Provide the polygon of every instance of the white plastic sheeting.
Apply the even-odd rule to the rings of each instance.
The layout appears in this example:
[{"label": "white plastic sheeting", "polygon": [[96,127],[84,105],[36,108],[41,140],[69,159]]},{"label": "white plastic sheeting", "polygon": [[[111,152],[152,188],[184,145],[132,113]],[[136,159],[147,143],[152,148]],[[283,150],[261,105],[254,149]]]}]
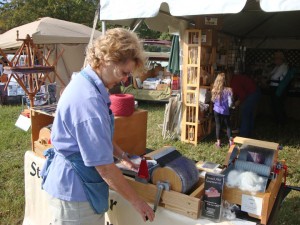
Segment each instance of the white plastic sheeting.
[{"label": "white plastic sheeting", "polygon": [[186,17],[197,15],[219,14],[236,13],[240,12],[244,7],[247,1],[248,0],[209,0],[211,1],[203,0],[128,0],[124,1],[114,0],[102,0],[101,3],[100,16],[100,20],[116,24],[129,26],[133,27],[137,23],[137,19],[146,19],[146,22],[149,28],[157,31],[173,33],[183,29],[188,26],[189,19]]},{"label": "white plastic sheeting", "polygon": [[244,42],[248,46],[254,48],[277,48],[279,45],[282,48],[300,48],[300,19],[300,0],[230,0],[216,0],[212,1],[194,0],[167,0],[163,2],[162,0],[130,0],[126,1],[110,0],[101,0],[101,4],[100,19],[115,24],[126,25],[133,28],[140,18],[144,18],[147,25],[151,29],[163,32],[175,33],[179,31],[180,33],[187,28],[192,28],[200,16],[215,16],[221,19],[221,32],[237,37]]},{"label": "white plastic sheeting", "polygon": [[182,16],[197,15],[216,14],[237,13],[241,11],[244,7],[247,1],[247,0],[204,0],[137,0],[128,0],[124,1],[116,0],[102,0],[101,5],[100,20],[117,20],[124,19],[122,20],[137,18],[148,18],[157,16],[160,10],[163,11],[169,11],[172,16]]},{"label": "white plastic sheeting", "polygon": [[300,10],[300,1],[298,0],[260,0],[260,3],[261,9],[265,11],[266,12],[278,12],[289,11],[293,11]]}]

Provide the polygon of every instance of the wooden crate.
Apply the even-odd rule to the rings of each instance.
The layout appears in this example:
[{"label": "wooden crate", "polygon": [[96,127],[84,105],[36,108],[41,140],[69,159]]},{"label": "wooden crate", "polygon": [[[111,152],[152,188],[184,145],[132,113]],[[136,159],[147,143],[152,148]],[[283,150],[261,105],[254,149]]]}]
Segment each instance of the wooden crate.
[{"label": "wooden crate", "polygon": [[131,116],[127,117],[115,117],[114,141],[122,148],[125,152],[136,155],[141,155],[145,154],[146,150],[147,128],[147,116],[148,114],[146,110],[140,110],[140,109],[135,111]]},{"label": "wooden crate", "polygon": [[[261,220],[261,224],[267,224],[270,215],[273,207],[283,179],[284,174],[284,170],[282,168],[276,178],[271,180],[267,187],[266,191],[264,193],[260,192],[254,193],[246,191],[243,191],[237,188],[229,188],[225,184],[223,194],[223,199],[231,203],[241,205],[242,203],[242,196],[245,195],[256,197],[262,200],[262,208],[261,215],[249,214],[250,216]],[[277,163],[278,157],[278,149],[279,145],[276,143],[246,138],[236,137],[234,139],[234,143],[250,145],[265,148],[275,152],[273,159],[273,164]],[[225,165],[228,165],[231,153],[236,146],[232,145],[229,150],[225,161]],[[286,161],[279,161],[284,165]]]},{"label": "wooden crate", "polygon": [[[127,117],[115,117],[114,141],[119,144],[122,149],[127,152],[131,154],[140,155],[145,154],[146,150],[147,123],[147,110],[136,110],[131,116]],[[39,142],[39,133],[42,128],[52,124],[55,116],[56,105],[52,105],[50,106],[43,106],[31,108],[31,123],[32,133],[31,137],[32,143],[32,150],[38,155],[43,157],[43,151],[53,145],[44,145]]]},{"label": "wooden crate", "polygon": [[48,125],[53,123],[55,113],[56,109],[56,105],[46,105],[48,106],[43,106],[35,107],[31,108],[30,112],[31,122],[31,128],[32,132],[31,136],[32,146],[32,151],[36,153],[38,156],[43,157],[43,151],[52,146],[53,145],[45,145],[45,146],[38,142],[40,130],[44,127],[48,126]]}]

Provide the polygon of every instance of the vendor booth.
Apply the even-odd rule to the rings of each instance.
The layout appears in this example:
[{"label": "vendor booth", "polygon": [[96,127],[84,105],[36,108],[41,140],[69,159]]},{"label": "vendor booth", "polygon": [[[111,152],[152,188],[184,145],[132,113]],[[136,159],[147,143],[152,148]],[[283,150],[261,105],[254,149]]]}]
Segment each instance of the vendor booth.
[{"label": "vendor booth", "polygon": [[[212,131],[212,104],[208,101],[197,101],[202,97],[206,97],[211,90],[211,85],[218,72],[231,70],[235,73],[246,73],[255,77],[259,84],[263,78],[264,69],[258,72],[259,66],[268,67],[272,62],[270,57],[276,50],[289,51],[296,51],[290,57],[290,66],[296,68],[300,66],[299,53],[300,44],[299,39],[300,35],[299,28],[300,3],[293,1],[248,0],[240,1],[233,0],[223,1],[196,1],[192,0],[184,1],[136,1],[132,0],[122,4],[115,0],[110,1],[101,1],[100,19],[104,22],[129,26],[133,28],[140,20],[144,20],[149,28],[163,32],[177,33],[180,37],[181,59],[181,77],[182,107],[181,140],[195,145]],[[273,193],[278,192],[281,181],[264,189],[265,193],[260,201],[254,196],[248,198],[241,191],[224,189],[223,195],[230,203],[242,204],[244,209],[258,200],[261,207],[256,207],[252,212],[248,211],[251,216],[260,219],[261,224],[267,224],[274,202],[274,196],[267,200],[267,196],[278,195]],[[293,97],[286,102],[293,102],[285,107],[293,107],[294,112],[300,109],[294,94],[298,92],[299,72],[295,72],[293,83],[289,87]],[[259,107],[259,113],[268,114],[272,113],[268,108],[268,92],[263,90],[263,95],[261,103],[264,107]],[[222,193],[215,187],[211,187],[204,192],[208,197],[218,197]],[[251,172],[255,165],[248,166],[248,157],[242,162],[242,168]],[[264,164],[262,171],[263,176],[269,177],[269,170],[272,166]],[[208,210],[208,214],[217,211],[217,208]],[[276,154],[268,157],[271,162]],[[252,150],[243,154],[248,155],[253,153]],[[218,180],[226,179],[226,173],[224,178],[214,178]],[[254,143],[254,147],[262,147]],[[262,155],[261,151],[254,154]],[[274,149],[272,145],[266,145]],[[207,103],[205,107],[202,103]]]},{"label": "vendor booth", "polygon": [[288,117],[299,119],[299,106],[300,54],[299,29],[300,3],[292,0],[285,1],[281,0],[274,1],[268,0],[257,1],[253,0],[238,1],[234,0],[221,1],[196,1],[192,0],[184,1],[138,1],[132,0],[122,4],[117,1],[101,1],[100,19],[104,22],[129,26],[133,28],[140,20],[144,20],[150,29],[167,32],[180,34],[181,64],[181,73],[180,77],[183,105],[182,109],[183,118],[181,126],[182,133],[181,140],[185,142],[196,144],[210,133],[213,125],[211,119],[212,109],[203,105],[209,102],[195,100],[209,94],[211,85],[217,73],[221,71],[231,71],[235,73],[244,73],[254,78],[262,90],[262,94],[257,113],[270,116],[273,112],[270,106],[270,94],[268,87],[264,86],[265,76],[271,69],[273,65],[273,54],[278,50],[283,51],[287,58],[288,65],[294,71],[288,87],[284,108]]},{"label": "vendor booth", "polygon": [[[140,157],[140,167],[138,172],[130,171],[120,167],[125,177],[141,198],[148,202],[156,213],[156,219],[153,224],[195,225],[204,224],[234,224],[239,225],[272,224],[280,203],[280,194],[285,185],[285,177],[287,173],[287,166],[284,160],[278,160],[278,152],[281,148],[278,143],[238,137],[234,137],[233,144],[229,148],[225,162],[221,165],[210,162],[196,162],[182,155],[172,146],[167,146],[151,151],[146,148],[147,111],[135,109],[133,114],[128,117],[116,117],[114,139],[128,153]],[[281,14],[272,11],[280,11],[300,10],[300,4],[293,1],[276,1],[263,0],[259,2],[252,0],[202,1],[192,0],[182,1],[160,0],[150,1],[132,0],[121,2],[117,0],[101,0],[100,20],[104,21],[134,26],[138,19],[144,19],[151,29],[179,33],[182,56],[181,75],[182,107],[181,140],[195,145],[212,131],[212,104],[208,98],[212,83],[216,74],[231,67],[238,72],[246,72],[248,53],[264,46],[273,51],[279,44],[271,45],[274,37],[278,41],[283,38],[292,39],[300,36],[300,31],[295,31],[293,37],[280,37],[286,28],[285,24],[281,27],[277,24],[271,28],[267,21],[276,18],[281,21]],[[46,202],[47,197],[44,191],[40,189],[41,178],[39,172],[45,161],[42,151],[52,146],[49,140],[51,130],[50,126],[55,116],[56,105],[40,107],[32,107],[30,113],[32,132],[32,150],[25,153],[25,211],[24,224],[48,224],[50,217]],[[130,204],[117,193],[110,189],[109,209],[105,216],[105,223],[111,225],[142,224],[141,220]],[[286,12],[291,24],[297,24],[298,11],[296,12]],[[247,173],[246,187],[234,178],[244,178]],[[235,210],[242,214],[237,218],[232,214]],[[278,36],[273,36],[272,29],[279,31]],[[127,129],[131,132],[117,132]],[[291,8],[290,2],[296,3]]]}]

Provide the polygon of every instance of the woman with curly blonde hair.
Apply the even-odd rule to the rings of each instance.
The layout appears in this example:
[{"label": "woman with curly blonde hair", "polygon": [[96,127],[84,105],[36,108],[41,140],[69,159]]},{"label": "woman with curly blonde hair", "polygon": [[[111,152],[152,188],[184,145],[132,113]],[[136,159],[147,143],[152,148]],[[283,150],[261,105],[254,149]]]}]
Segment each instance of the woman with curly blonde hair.
[{"label": "woman with curly blonde hair", "polygon": [[232,89],[228,87],[226,87],[226,80],[225,73],[219,73],[215,80],[212,91],[212,101],[214,104],[214,109],[213,107],[216,126],[216,136],[217,140],[216,145],[218,148],[221,147],[221,142],[220,135],[221,127],[222,123],[225,123],[227,134],[230,146],[232,143],[231,131],[230,122],[230,108],[232,104],[232,98],[233,96]]},{"label": "woman with curly blonde hair", "polygon": [[74,75],[62,94],[57,105],[56,115],[52,127],[51,142],[55,148],[46,151],[47,161],[41,172],[43,178],[42,187],[51,197],[49,203],[53,213],[52,224],[58,225],[67,224],[75,224],[104,225],[104,213],[108,210],[109,186],[116,191],[130,203],[144,221],[153,221],[155,216],[151,207],[143,200],[137,194],[125,179],[120,170],[114,163],[114,156],[130,169],[137,171],[138,165],[133,164],[124,151],[113,141],[114,117],[110,109],[110,100],[108,90],[122,81],[126,82],[132,72],[143,68],[144,63],[143,48],[136,34],[125,29],[117,28],[106,31],[106,34],[96,39],[87,51],[87,66]]}]

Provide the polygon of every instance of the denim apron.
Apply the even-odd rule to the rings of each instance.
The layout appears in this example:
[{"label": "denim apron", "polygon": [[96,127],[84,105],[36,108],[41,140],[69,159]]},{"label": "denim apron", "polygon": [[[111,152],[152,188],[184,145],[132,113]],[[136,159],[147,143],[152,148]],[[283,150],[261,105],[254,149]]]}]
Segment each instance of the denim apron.
[{"label": "denim apron", "polygon": [[[74,171],[79,177],[86,196],[88,201],[95,212],[95,213],[102,214],[108,210],[108,202],[109,188],[107,184],[103,179],[98,172],[95,167],[89,167],[85,166],[80,152],[74,153],[66,157],[57,151],[53,148],[49,148],[44,153],[45,158],[46,156],[46,161],[41,171],[42,181],[42,188],[50,169],[51,164],[55,155],[57,155],[60,157],[64,157],[66,160],[72,167]],[[111,139],[113,138],[114,122],[114,116],[109,108],[110,119],[111,133]],[[93,80],[86,74],[81,70],[81,75],[84,77],[100,92]]]}]

